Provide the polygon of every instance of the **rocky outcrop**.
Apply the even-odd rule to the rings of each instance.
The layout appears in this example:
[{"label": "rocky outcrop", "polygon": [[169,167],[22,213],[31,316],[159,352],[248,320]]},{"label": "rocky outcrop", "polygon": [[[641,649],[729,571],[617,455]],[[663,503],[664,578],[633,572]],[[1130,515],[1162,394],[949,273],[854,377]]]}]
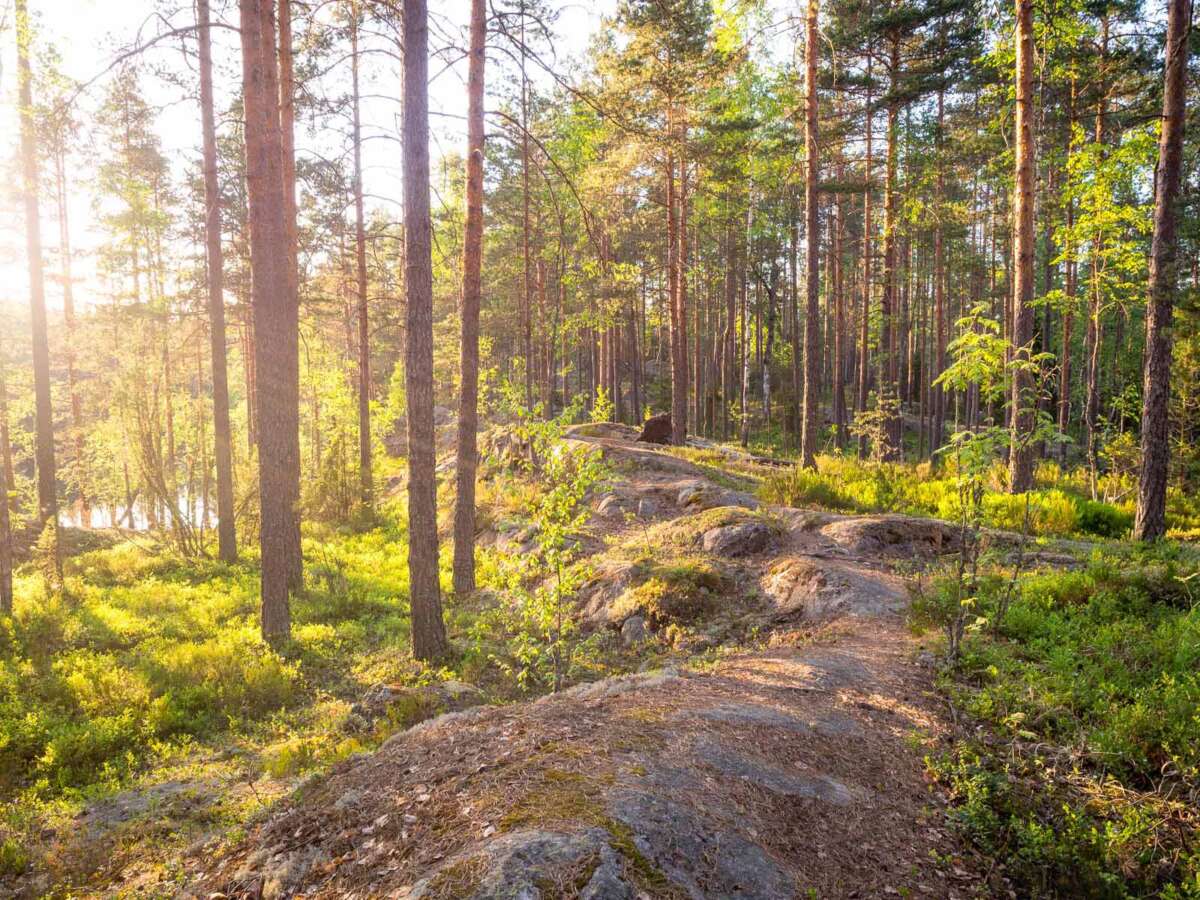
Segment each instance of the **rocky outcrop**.
[{"label": "rocky outcrop", "polygon": [[702,543],[704,551],[722,557],[743,557],[763,552],[772,544],[776,536],[775,530],[762,521],[748,521],[710,529],[704,533]]},{"label": "rocky outcrop", "polygon": [[852,554],[868,556],[932,556],[955,551],[959,545],[959,531],[956,526],[939,520],[899,515],[879,515],[839,519],[823,527],[821,533]]},{"label": "rocky outcrop", "polygon": [[353,707],[343,725],[343,730],[351,733],[368,732],[381,720],[389,720],[395,725],[406,727],[447,712],[458,712],[484,703],[484,696],[478,688],[461,681],[448,680],[431,685],[419,687],[388,684],[377,684],[368,689]]}]

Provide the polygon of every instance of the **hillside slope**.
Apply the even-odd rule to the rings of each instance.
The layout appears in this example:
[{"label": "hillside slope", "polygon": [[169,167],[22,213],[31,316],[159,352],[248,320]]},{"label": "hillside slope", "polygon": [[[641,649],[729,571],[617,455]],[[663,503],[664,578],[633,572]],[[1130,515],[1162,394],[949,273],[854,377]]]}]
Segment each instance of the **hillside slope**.
[{"label": "hillside slope", "polygon": [[693,665],[586,684],[529,703],[451,713],[392,736],[375,754],[348,759],[279,808],[230,852],[199,865],[192,892],[203,897],[337,896],[426,898],[851,897],[897,896],[964,897],[979,894],[982,882],[943,819],[940,799],[925,779],[923,756],[948,730],[917,641],[904,627],[905,589],[889,563],[948,550],[955,534],[941,523],[897,517],[841,517],[763,508],[736,484],[759,464],[743,457],[724,469],[632,443],[618,428],[576,432],[574,436],[600,447],[619,475],[597,502],[596,579],[584,593],[582,615],[617,628],[639,614],[616,602],[636,576],[613,548],[635,546],[652,558],[684,553],[721,567],[729,601],[704,655]]}]

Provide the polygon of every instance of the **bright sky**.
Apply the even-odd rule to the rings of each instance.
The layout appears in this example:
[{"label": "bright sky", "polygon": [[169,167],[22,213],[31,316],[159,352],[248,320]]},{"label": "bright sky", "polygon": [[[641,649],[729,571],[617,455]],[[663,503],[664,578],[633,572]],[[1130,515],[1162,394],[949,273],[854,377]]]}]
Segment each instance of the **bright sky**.
[{"label": "bright sky", "polygon": [[[59,49],[66,75],[84,82],[100,76],[80,103],[90,112],[100,102],[108,80],[103,74],[119,50],[142,43],[167,28],[155,10],[166,5],[147,0],[28,0],[39,44],[51,42]],[[27,302],[27,269],[18,185],[15,42],[13,30],[13,0],[0,0],[0,245],[0,305]],[[162,42],[146,54],[144,87],[149,101],[160,109],[156,126],[168,158],[176,161],[177,171],[199,162],[200,126],[197,104],[181,88],[163,83],[150,73],[156,67],[168,69],[185,78],[196,77],[192,63],[181,56],[179,40]],[[92,255],[103,238],[95,223],[95,200],[88,186],[94,178],[94,164],[106,156],[106,148],[95,145],[89,134],[80,134],[81,152],[69,177],[72,242],[76,252],[77,300],[82,306],[100,299]],[[461,152],[466,134],[460,118],[465,112],[465,62],[447,68],[435,59],[430,66],[433,152]],[[378,95],[363,100],[364,135],[394,135],[398,128],[399,79],[395,61],[378,56],[364,60],[362,93]],[[560,64],[582,52],[615,0],[566,1],[561,4],[554,51]],[[375,139],[364,143],[364,182],[370,205],[395,204],[401,196],[399,147],[395,141]],[[219,29],[214,31],[217,103],[220,110],[241,77],[236,33]],[[430,0],[430,17],[438,23],[431,35],[431,47],[440,43],[437,30],[463,32],[470,11],[465,0]],[[44,197],[41,210],[42,232],[48,258],[57,244],[58,227],[50,197]],[[297,154],[338,152],[327,136],[315,138],[297,129]],[[214,18],[237,25],[237,3],[213,0]],[[325,79],[326,92],[341,91],[349,80],[349,62]],[[52,311],[61,308],[59,285],[48,277],[47,299]],[[191,24],[190,3],[183,2],[184,11],[169,20],[174,28]],[[529,75],[537,81],[538,74],[531,65]]]}]

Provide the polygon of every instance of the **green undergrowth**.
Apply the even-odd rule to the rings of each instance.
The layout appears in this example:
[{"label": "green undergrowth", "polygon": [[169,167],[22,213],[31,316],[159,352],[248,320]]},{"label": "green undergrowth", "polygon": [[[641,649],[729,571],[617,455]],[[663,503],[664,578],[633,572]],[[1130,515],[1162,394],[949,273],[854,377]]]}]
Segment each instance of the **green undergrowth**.
[{"label": "green undergrowth", "polygon": [[[860,513],[895,512],[958,521],[962,514],[960,493],[952,464],[936,470],[929,464],[876,463],[838,455],[820,455],[815,470],[792,467],[767,474],[759,494],[768,503],[800,507],[813,506],[836,511]],[[1036,488],[1030,492],[1030,533],[1041,536],[1127,537],[1133,522],[1133,494],[1105,484],[1123,498],[1115,502],[1092,501],[1087,480],[1081,473],[1064,473],[1054,464],[1039,465]],[[1007,494],[1007,470],[998,465],[993,471],[982,499],[982,525],[1012,531],[1023,531],[1025,516],[1025,496]],[[1179,491],[1171,491],[1168,507],[1168,525],[1178,534],[1193,526],[1192,500]]]},{"label": "green undergrowth", "polygon": [[[1080,571],[1035,571],[1022,576],[1009,596],[1007,572],[985,572],[977,597],[968,598],[977,621],[967,635],[957,665],[942,674],[941,687],[956,708],[987,727],[928,763],[954,797],[953,815],[974,841],[1001,862],[1022,896],[1200,898],[1200,604],[1200,564],[1185,546],[1167,544],[1151,550],[1114,544],[1096,553]],[[918,620],[936,621],[958,600],[953,578],[934,579],[913,605]],[[1006,595],[1012,600],[1002,622],[994,621]]]}]

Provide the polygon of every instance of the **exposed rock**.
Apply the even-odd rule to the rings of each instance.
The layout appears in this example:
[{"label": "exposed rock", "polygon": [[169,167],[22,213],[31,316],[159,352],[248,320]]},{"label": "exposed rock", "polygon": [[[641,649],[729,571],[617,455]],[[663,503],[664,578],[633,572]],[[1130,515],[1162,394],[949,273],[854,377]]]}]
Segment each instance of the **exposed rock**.
[{"label": "exposed rock", "polygon": [[[445,888],[453,886],[456,896],[476,900],[539,900],[544,896],[540,886],[550,883],[595,859],[600,860],[588,887],[604,869],[596,890],[609,880],[618,893],[592,893],[592,898],[633,896],[621,878],[617,855],[608,844],[609,834],[598,828],[590,828],[580,833],[568,833],[528,829],[497,836],[481,847],[471,847],[449,860],[429,876],[398,895],[409,900],[445,896]],[[618,892],[623,885],[627,893]]]},{"label": "exposed rock", "polygon": [[771,544],[775,536],[774,532],[767,524],[757,521],[750,521],[713,528],[703,534],[703,547],[706,552],[721,556],[732,557],[746,556],[761,552]]},{"label": "exposed rock", "polygon": [[609,799],[609,812],[633,832],[633,842],[639,853],[693,898],[738,898],[742,900],[776,900],[795,896],[794,880],[762,848],[735,831],[720,827],[681,800],[639,790],[617,789]]},{"label": "exposed rock", "polygon": [[651,518],[658,514],[658,505],[652,498],[643,498],[638,501],[637,510],[637,515],[641,518]]},{"label": "exposed rock", "polygon": [[661,413],[647,419],[644,423],[641,432],[636,440],[645,443],[670,444],[672,435],[672,422],[670,413]]},{"label": "exposed rock", "polygon": [[680,719],[691,715],[712,722],[732,725],[745,730],[749,733],[758,728],[775,728],[800,734],[816,734],[827,737],[839,737],[862,734],[862,728],[854,718],[842,713],[828,712],[812,718],[800,718],[775,708],[755,703],[728,703],[691,712],[682,712],[675,717]]},{"label": "exposed rock", "polygon": [[207,805],[212,799],[213,783],[208,781],[174,780],[124,791],[90,806],[76,818],[77,828],[84,837],[92,837],[134,820],[150,815],[160,818],[169,818],[175,814],[186,815],[197,807]]},{"label": "exposed rock", "polygon": [[571,426],[564,430],[564,435],[569,438],[586,439],[592,438],[612,440],[629,441],[635,440],[639,432],[637,428],[622,423],[610,422],[590,422]]},{"label": "exposed rock", "polygon": [[779,795],[821,801],[840,806],[848,805],[855,800],[851,790],[841,783],[822,775],[811,775],[783,770],[738,751],[720,741],[705,738],[696,742],[691,751],[698,761],[727,776],[744,780]]},{"label": "exposed rock", "polygon": [[478,442],[480,457],[493,467],[505,470],[519,468],[529,460],[530,447],[528,439],[517,434],[514,429],[502,426],[495,426],[480,434]]},{"label": "exposed rock", "polygon": [[624,879],[620,855],[613,850],[611,846],[607,845],[601,848],[600,863],[579,895],[579,900],[634,900],[635,893],[631,885]]},{"label": "exposed rock", "polygon": [[812,557],[788,557],[778,561],[762,576],[759,583],[763,594],[772,604],[777,617],[800,615],[807,622],[827,621],[844,615],[867,616],[882,616],[901,612],[907,599],[903,587],[887,577],[871,572],[869,576],[851,563]]},{"label": "exposed rock", "polygon": [[433,418],[435,427],[439,427],[447,425],[455,420],[454,413],[446,407],[436,404],[433,408]]},{"label": "exposed rock", "polygon": [[294,887],[301,883],[312,869],[329,861],[329,855],[324,849],[314,846],[309,846],[273,858],[263,870],[261,896],[263,900],[275,900],[292,896]]},{"label": "exposed rock", "polygon": [[620,633],[622,642],[627,647],[634,646],[643,642],[647,639],[646,618],[641,615],[632,615],[623,622]]},{"label": "exposed rock", "polygon": [[556,698],[572,698],[576,700],[590,701],[614,697],[630,692],[655,688],[676,681],[681,677],[676,669],[669,668],[646,671],[642,673],[612,677],[598,681],[579,684],[557,694],[545,696],[534,701],[534,706],[547,703]]},{"label": "exposed rock", "polygon": [[881,515],[840,519],[822,527],[821,533],[849,551],[862,555],[927,556],[949,552],[957,549],[959,540],[958,528],[940,520],[897,515]]},{"label": "exposed rock", "polygon": [[748,493],[723,488],[706,481],[698,479],[683,486],[679,491],[677,498],[678,505],[685,508],[707,509],[730,506],[737,506],[749,509],[756,509],[759,505],[758,500]]},{"label": "exposed rock", "polygon": [[349,732],[368,731],[379,719],[392,718],[404,728],[446,712],[459,711],[480,705],[484,699],[482,692],[473,686],[460,681],[448,680],[437,684],[418,687],[394,684],[377,684],[368,689],[359,701],[353,705],[343,728]]},{"label": "exposed rock", "polygon": [[617,626],[621,620],[613,620],[612,608],[617,599],[642,576],[643,569],[635,563],[617,559],[602,559],[594,566],[592,578],[579,590],[579,614],[582,620],[592,626]]},{"label": "exposed rock", "polygon": [[597,509],[598,514],[607,518],[621,519],[625,513],[631,509],[633,503],[630,499],[611,492],[600,500]]}]

